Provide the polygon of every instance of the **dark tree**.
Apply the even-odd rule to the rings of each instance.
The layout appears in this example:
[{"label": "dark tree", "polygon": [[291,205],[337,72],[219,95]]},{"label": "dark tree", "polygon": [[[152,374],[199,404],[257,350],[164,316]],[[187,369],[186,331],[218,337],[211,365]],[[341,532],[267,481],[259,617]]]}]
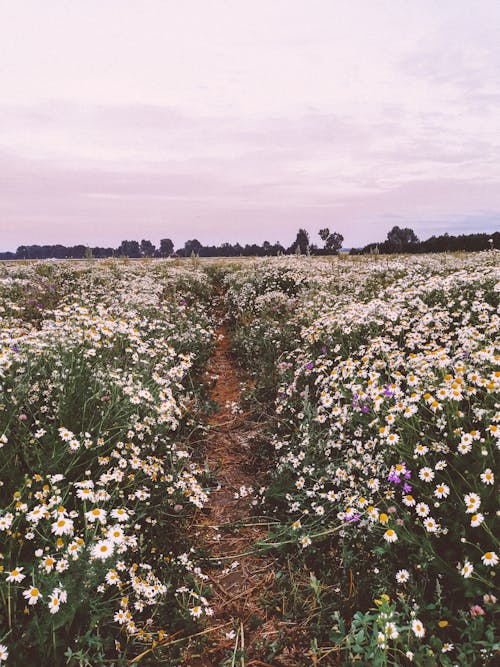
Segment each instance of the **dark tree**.
[{"label": "dark tree", "polygon": [[319,231],[319,235],[321,239],[321,241],[322,239],[325,243],[330,235],[330,233],[329,228],[324,228],[320,230]]},{"label": "dark tree", "polygon": [[118,255],[125,257],[135,258],[139,258],[141,255],[140,246],[138,241],[132,241],[124,240],[118,249]]},{"label": "dark tree", "polygon": [[292,244],[288,250],[289,253],[295,253],[306,254],[308,250],[309,244],[309,235],[307,231],[303,229],[299,229],[295,240]]},{"label": "dark tree", "polygon": [[169,257],[173,252],[174,248],[174,244],[171,239],[167,238],[168,239],[161,239],[160,242],[160,246],[159,253],[161,257]]},{"label": "dark tree", "polygon": [[192,254],[199,255],[201,250],[203,246],[197,239],[192,239],[194,240],[189,240],[185,242],[183,254],[186,258],[192,255]]},{"label": "dark tree", "polygon": [[400,228],[399,226],[395,226],[387,233],[387,243],[389,252],[395,252],[399,253],[408,251],[410,247],[418,244],[419,240],[414,231],[409,228]]},{"label": "dark tree", "polygon": [[336,232],[330,233],[330,231],[327,227],[319,231],[319,236],[325,243],[324,247],[324,251],[328,254],[338,254],[339,250],[341,249],[344,238],[342,235]]},{"label": "dark tree", "polygon": [[155,247],[153,243],[151,241],[142,239],[144,240],[141,240],[140,248],[141,254],[143,257],[153,257],[155,253]]}]

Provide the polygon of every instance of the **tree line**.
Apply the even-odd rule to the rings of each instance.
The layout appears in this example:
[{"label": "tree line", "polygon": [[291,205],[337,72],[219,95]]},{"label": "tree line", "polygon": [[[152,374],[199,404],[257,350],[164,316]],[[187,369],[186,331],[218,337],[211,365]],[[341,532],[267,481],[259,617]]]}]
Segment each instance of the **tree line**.
[{"label": "tree line", "polygon": [[371,243],[360,249],[351,249],[349,254],[359,254],[380,253],[384,254],[405,253],[410,253],[414,254],[423,253],[450,252],[473,252],[491,249],[500,249],[500,232],[494,232],[493,234],[483,233],[462,234],[456,236],[446,233],[438,236],[434,235],[424,241],[420,241],[412,229],[395,226],[388,232],[386,240],[379,243]]},{"label": "tree line", "polygon": [[[72,259],[121,257],[143,258],[189,257],[194,255],[204,257],[274,256],[284,254],[336,255],[341,250],[344,238],[340,233],[324,228],[319,230],[318,235],[323,245],[313,244],[306,229],[299,229],[295,239],[290,246],[286,247],[279,242],[271,243],[265,240],[261,245],[257,244],[223,243],[219,245],[204,245],[197,239],[186,240],[183,247],[176,250],[173,241],[168,238],[162,239],[157,247],[149,240],[124,240],[117,248],[79,245],[65,246],[60,244],[52,245],[20,245],[15,252],[0,252],[0,260],[37,259]],[[350,248],[350,254],[389,253],[423,253],[459,251],[479,251],[493,248],[500,249],[500,232],[489,234],[485,233],[465,234],[454,236],[447,234],[431,237],[424,241],[420,241],[412,229],[395,226],[389,231],[385,240],[378,243],[371,243],[361,248]]]}]

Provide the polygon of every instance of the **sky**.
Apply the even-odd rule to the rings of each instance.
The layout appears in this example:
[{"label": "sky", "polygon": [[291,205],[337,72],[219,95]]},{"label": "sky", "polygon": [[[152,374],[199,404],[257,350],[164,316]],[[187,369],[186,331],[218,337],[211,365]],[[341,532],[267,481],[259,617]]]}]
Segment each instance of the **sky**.
[{"label": "sky", "polygon": [[499,0],[49,0],[0,0],[0,251],[35,242],[116,246],[124,239],[173,239],[177,247],[194,237],[203,243],[280,241],[289,246],[300,226],[309,230],[312,242],[320,242],[316,232],[324,226],[343,234],[345,248],[383,239],[393,225],[412,227],[421,239],[440,233],[492,232],[500,228],[500,4]]}]

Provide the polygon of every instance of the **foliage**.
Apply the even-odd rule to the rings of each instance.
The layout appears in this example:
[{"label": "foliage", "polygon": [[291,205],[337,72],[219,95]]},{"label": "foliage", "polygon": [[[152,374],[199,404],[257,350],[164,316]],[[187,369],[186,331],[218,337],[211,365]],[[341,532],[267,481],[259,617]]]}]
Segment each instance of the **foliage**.
[{"label": "foliage", "polygon": [[213,339],[209,286],[203,273],[156,264],[153,269],[121,263],[78,265],[48,263],[11,267],[0,282],[2,329],[0,356],[1,409],[0,414],[0,446],[2,450],[0,498],[0,616],[6,644],[16,664],[123,664],[181,629],[188,634],[194,629],[193,607],[206,608],[201,575],[192,561],[185,525],[190,514],[206,502],[202,471],[192,457],[189,439],[202,418],[205,400],[196,380],[210,352]]},{"label": "foliage", "polygon": [[[227,302],[235,328],[236,350],[253,369],[256,381],[269,390],[269,377],[279,378],[274,400],[276,416],[271,434],[276,454],[275,471],[267,492],[268,505],[283,522],[272,541],[288,559],[289,545],[295,543],[307,568],[325,591],[316,618],[318,652],[340,651],[345,665],[360,659],[365,664],[401,664],[408,650],[418,664],[485,664],[497,651],[493,636],[497,594],[494,575],[498,556],[494,475],[500,433],[498,348],[500,272],[495,252],[478,256],[398,258],[385,261],[318,263],[303,259],[259,262],[227,277]],[[374,598],[385,600],[392,601],[383,618],[372,610]],[[338,633],[331,635],[331,610],[338,614]],[[387,633],[383,624],[394,623],[394,629]]]}]

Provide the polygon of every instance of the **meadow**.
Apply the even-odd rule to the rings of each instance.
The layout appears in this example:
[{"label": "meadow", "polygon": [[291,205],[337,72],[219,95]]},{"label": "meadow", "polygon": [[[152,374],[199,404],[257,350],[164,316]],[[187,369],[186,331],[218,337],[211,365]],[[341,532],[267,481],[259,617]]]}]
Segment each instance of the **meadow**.
[{"label": "meadow", "polygon": [[229,647],[215,665],[488,665],[498,657],[496,572],[499,558],[495,469],[500,433],[500,252],[474,254],[313,258],[305,256],[216,261],[127,260],[15,262],[0,264],[0,663],[33,665],[194,664],[189,656],[211,652],[214,592],[206,572],[211,558],[194,527],[209,501],[215,473],[207,464],[207,420],[218,408],[210,398],[206,368],[220,337],[216,330],[223,322],[244,388],[239,409],[258,425],[253,457],[264,462],[255,473],[247,469],[242,488],[258,486],[252,505],[256,517],[266,517],[268,533],[249,547],[256,556],[273,555],[273,587],[255,593],[278,628],[272,639],[243,644],[245,625],[259,625],[259,619],[238,618],[236,639],[229,612],[220,618]]}]

